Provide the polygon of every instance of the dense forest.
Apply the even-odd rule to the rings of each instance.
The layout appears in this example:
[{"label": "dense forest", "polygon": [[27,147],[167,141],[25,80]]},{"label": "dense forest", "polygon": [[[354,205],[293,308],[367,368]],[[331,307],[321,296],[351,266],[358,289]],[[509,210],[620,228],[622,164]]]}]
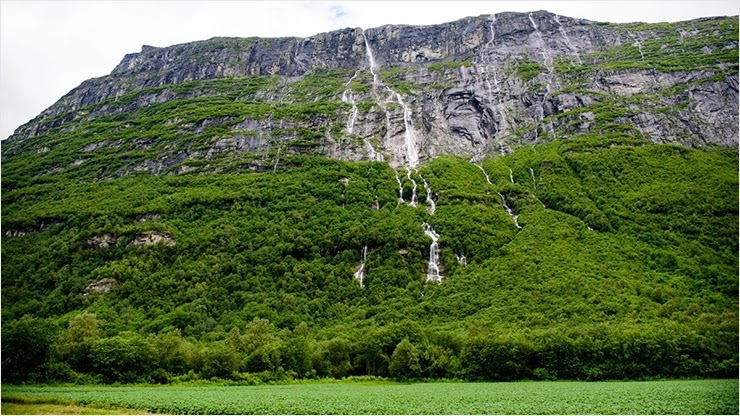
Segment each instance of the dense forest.
[{"label": "dense forest", "polygon": [[[573,379],[591,380],[682,376],[735,377],[738,370],[738,158],[736,150],[713,146],[703,150],[651,143],[630,132],[607,132],[521,147],[510,155],[491,157],[477,164],[446,155],[407,173],[380,162],[345,162],[307,155],[285,155],[276,169],[257,172],[235,166],[218,174],[153,175],[141,173],[104,181],[74,180],[65,172],[31,178],[20,166],[3,172],[2,215],[2,377],[4,382],[168,382],[218,378],[250,383],[292,379],[370,375],[402,379],[455,378],[470,380]],[[426,281],[432,239],[424,232],[426,223],[439,234],[441,283]],[[354,277],[362,264],[362,283]]]},{"label": "dense forest", "polygon": [[[357,377],[478,380],[635,379],[666,377],[738,377],[738,182],[737,121],[738,17],[652,24],[608,24],[536,13],[484,16],[412,31],[408,26],[345,31],[303,39],[220,38],[129,54],[110,76],[87,81],[2,143],[2,382],[7,383],[171,383],[207,380],[251,384],[306,379]],[[444,34],[450,53],[393,61],[422,39],[433,47]],[[323,63],[312,51],[337,60]]]}]

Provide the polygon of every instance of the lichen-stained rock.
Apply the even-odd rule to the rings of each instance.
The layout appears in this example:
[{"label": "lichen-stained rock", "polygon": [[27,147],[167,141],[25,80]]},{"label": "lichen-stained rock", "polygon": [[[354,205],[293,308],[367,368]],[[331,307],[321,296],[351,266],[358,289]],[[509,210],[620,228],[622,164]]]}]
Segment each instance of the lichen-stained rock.
[{"label": "lichen-stained rock", "polygon": [[111,278],[105,278],[90,284],[84,289],[83,293],[83,297],[87,297],[91,294],[96,293],[101,294],[108,293],[114,288],[118,285],[118,280]]},{"label": "lichen-stained rock", "polygon": [[141,235],[135,238],[129,245],[129,247],[144,246],[161,245],[170,247],[176,244],[174,237],[168,232],[150,232]]},{"label": "lichen-stained rock", "polygon": [[116,244],[118,240],[118,236],[110,234],[103,234],[98,236],[94,236],[88,239],[88,244],[92,246],[93,248],[98,249],[103,249],[108,248]]}]

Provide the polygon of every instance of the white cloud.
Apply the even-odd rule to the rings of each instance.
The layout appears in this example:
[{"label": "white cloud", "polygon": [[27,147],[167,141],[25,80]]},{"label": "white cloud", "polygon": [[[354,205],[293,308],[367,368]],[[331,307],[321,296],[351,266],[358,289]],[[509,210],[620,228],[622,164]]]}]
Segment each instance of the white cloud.
[{"label": "white cloud", "polygon": [[738,15],[738,7],[734,1],[433,1],[238,1],[22,1],[0,0],[0,138],[6,138],[17,127],[34,117],[84,80],[108,74],[126,53],[137,52],[143,44],[165,46],[210,38],[215,36],[252,37],[306,36],[347,27],[375,27],[387,24],[409,24],[422,25],[442,23],[468,16],[514,11],[546,10],[563,15],[611,22],[644,21],[648,22],[684,20],[703,16]]}]

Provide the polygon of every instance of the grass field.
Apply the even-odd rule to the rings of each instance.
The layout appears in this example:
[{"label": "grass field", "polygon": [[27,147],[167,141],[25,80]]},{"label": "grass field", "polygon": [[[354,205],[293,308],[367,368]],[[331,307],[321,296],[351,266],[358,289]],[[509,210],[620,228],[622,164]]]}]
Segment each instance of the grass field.
[{"label": "grass field", "polygon": [[22,397],[34,399],[71,400],[81,404],[95,404],[105,406],[144,409],[149,412],[177,414],[541,414],[738,414],[738,379],[727,380],[648,381],[644,382],[549,382],[375,384],[346,383],[261,386],[199,386],[103,387],[99,386],[45,387],[3,386],[2,391],[3,400]]}]

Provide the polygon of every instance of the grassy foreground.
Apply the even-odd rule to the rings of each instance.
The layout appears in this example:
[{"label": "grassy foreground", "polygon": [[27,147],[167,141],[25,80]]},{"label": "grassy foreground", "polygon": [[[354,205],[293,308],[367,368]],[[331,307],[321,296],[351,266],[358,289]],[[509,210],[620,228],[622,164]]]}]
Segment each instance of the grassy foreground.
[{"label": "grassy foreground", "polygon": [[78,403],[141,409],[151,412],[183,414],[496,414],[738,414],[738,380],[715,380],[624,382],[538,382],[490,383],[365,384],[349,383],[263,386],[197,386],[107,387],[103,386],[41,387],[3,386],[3,400],[20,397],[39,399],[72,400]]},{"label": "grassy foreground", "polygon": [[5,415],[57,415],[68,414],[91,415],[135,414],[143,414],[147,412],[141,410],[133,409],[114,408],[99,406],[85,406],[77,404],[73,400],[45,399],[33,399],[25,397],[10,397],[7,402],[4,397],[0,410],[0,414]]}]

